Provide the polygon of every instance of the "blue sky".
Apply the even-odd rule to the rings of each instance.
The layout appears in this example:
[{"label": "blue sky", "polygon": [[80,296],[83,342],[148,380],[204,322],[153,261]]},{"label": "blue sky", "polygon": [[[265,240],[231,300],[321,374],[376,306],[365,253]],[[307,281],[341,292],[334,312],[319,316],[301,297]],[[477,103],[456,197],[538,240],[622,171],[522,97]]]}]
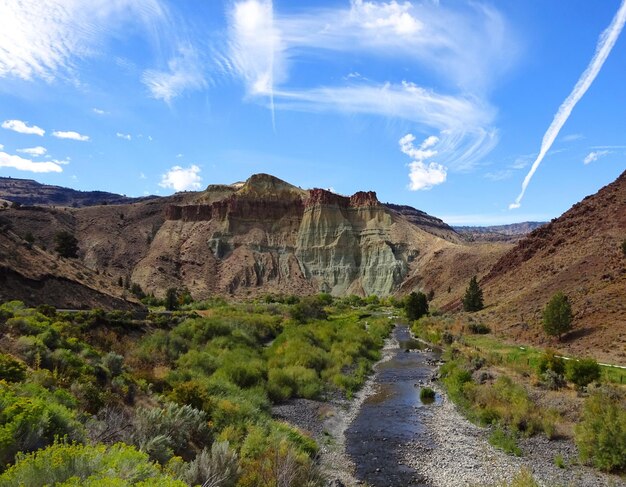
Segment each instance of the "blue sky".
[{"label": "blue sky", "polygon": [[[626,9],[618,0],[402,1],[303,1],[43,0],[14,0],[0,5],[0,176],[23,177],[84,190],[100,189],[136,196],[204,188],[207,184],[238,182],[257,172],[270,173],[302,187],[325,187],[345,195],[360,190],[376,190],[380,200],[414,206],[454,224],[495,224],[555,218],[580,199],[614,180],[626,167],[626,40],[620,36]],[[545,154],[516,209],[522,182],[542,149]]]}]

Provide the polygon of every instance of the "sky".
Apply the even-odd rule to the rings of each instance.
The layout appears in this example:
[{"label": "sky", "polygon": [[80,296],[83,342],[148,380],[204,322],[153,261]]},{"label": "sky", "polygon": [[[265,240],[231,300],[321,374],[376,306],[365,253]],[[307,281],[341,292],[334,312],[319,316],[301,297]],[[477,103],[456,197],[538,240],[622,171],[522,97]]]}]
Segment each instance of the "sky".
[{"label": "sky", "polygon": [[487,225],[552,219],[619,176],[626,168],[626,43],[621,31],[626,17],[626,1],[616,0],[471,0],[377,1],[355,0],[187,0],[0,0],[0,175],[86,190],[102,190],[134,196],[204,189],[208,184],[241,182],[254,173],[269,173],[303,188],[321,187],[347,196],[359,190],[374,190],[381,201],[410,205],[457,225]]}]

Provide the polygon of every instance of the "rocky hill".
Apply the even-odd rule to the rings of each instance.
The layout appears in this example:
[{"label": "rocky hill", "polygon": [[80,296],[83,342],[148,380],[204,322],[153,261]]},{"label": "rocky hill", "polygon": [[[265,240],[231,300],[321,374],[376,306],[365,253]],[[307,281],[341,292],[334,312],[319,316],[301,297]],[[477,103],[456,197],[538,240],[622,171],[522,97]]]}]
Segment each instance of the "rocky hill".
[{"label": "rocky hill", "polygon": [[[482,280],[487,308],[477,316],[507,336],[546,344],[547,340],[541,328],[542,310],[553,294],[561,290],[570,297],[574,313],[574,330],[563,344],[558,344],[563,350],[585,355],[587,348],[595,349],[594,355],[626,365],[626,258],[620,246],[626,237],[626,171],[617,180],[575,205],[560,217],[533,231],[499,259]],[[458,301],[449,304],[448,309],[458,306]]]},{"label": "rocky hill", "polygon": [[[374,192],[358,192],[349,197],[319,189],[303,190],[270,175],[261,174],[250,177],[245,183],[230,185],[211,185],[205,191],[180,193],[172,196],[116,205],[112,204],[77,208],[56,208],[37,206],[6,207],[0,217],[20,237],[33,235],[35,247],[52,249],[55,232],[66,229],[79,240],[79,263],[115,283],[121,278],[139,284],[145,292],[163,296],[169,287],[187,288],[197,300],[216,294],[246,296],[267,293],[309,294],[323,291],[335,294],[386,295],[411,289],[424,289],[425,284],[437,292],[464,281],[471,273],[492,263],[508,246],[490,252],[472,251],[473,247],[463,243],[456,232],[440,220],[410,207],[380,204]],[[460,273],[446,271],[433,279],[429,270],[442,265],[462,254]]]},{"label": "rocky hill", "polygon": [[460,234],[462,238],[468,241],[512,242],[516,242],[520,240],[532,231],[544,225],[547,222],[524,222],[507,225],[487,226],[456,226],[452,227],[456,232]]},{"label": "rocky hill", "polygon": [[123,204],[155,198],[155,196],[136,198],[132,198],[117,194],[101,191],[80,191],[63,187],[42,184],[30,179],[24,179],[0,177],[0,205],[4,201],[27,205],[65,206],[80,207],[107,204]]}]

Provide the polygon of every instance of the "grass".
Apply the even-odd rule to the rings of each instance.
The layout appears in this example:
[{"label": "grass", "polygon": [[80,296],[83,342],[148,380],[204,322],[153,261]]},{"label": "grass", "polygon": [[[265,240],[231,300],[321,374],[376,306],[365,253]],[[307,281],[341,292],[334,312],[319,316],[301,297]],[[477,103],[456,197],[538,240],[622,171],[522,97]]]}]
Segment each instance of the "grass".
[{"label": "grass", "polygon": [[[463,341],[465,345],[479,352],[494,364],[507,366],[519,372],[526,372],[531,373],[536,371],[544,350],[534,347],[508,344],[490,335],[463,335]],[[611,365],[601,365],[601,378],[606,382],[616,384],[622,384],[626,385],[626,369],[622,369]]]},{"label": "grass", "polygon": [[492,432],[489,437],[489,443],[493,446],[502,450],[510,455],[521,456],[522,452],[518,445],[517,436],[514,432],[507,430],[498,425]]}]

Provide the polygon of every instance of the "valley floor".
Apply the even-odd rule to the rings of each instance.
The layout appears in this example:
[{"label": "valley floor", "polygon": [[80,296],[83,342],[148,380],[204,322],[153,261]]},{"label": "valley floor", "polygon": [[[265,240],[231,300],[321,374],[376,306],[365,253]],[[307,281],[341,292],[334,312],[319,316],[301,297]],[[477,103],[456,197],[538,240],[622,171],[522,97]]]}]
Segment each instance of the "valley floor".
[{"label": "valley floor", "polygon": [[[605,474],[577,463],[578,451],[570,439],[547,439],[543,434],[519,440],[523,456],[515,457],[491,446],[488,440],[490,429],[474,425],[462,415],[440,387],[435,385],[439,401],[426,407],[413,406],[414,417],[398,415],[397,422],[413,426],[417,420],[423,430],[407,442],[394,436],[393,430],[386,433],[389,448],[388,455],[399,458],[398,468],[408,467],[415,472],[415,485],[427,485],[435,487],[479,486],[510,485],[511,481],[525,472],[541,486],[626,486],[626,481],[618,476]],[[333,485],[350,487],[360,485],[370,485],[355,475],[357,468],[348,451],[346,432],[363,411],[363,402],[377,393],[381,372],[381,366],[399,352],[399,342],[392,336],[385,343],[382,360],[375,365],[375,372],[351,402],[337,397],[327,402],[296,400],[275,408],[274,414],[282,419],[310,432],[320,444],[320,462],[323,470]],[[554,460],[559,455],[563,460],[563,468],[559,468]],[[371,487],[382,487],[383,484],[373,483]],[[385,486],[401,487],[387,482]],[[401,430],[401,425],[395,431]]]}]

